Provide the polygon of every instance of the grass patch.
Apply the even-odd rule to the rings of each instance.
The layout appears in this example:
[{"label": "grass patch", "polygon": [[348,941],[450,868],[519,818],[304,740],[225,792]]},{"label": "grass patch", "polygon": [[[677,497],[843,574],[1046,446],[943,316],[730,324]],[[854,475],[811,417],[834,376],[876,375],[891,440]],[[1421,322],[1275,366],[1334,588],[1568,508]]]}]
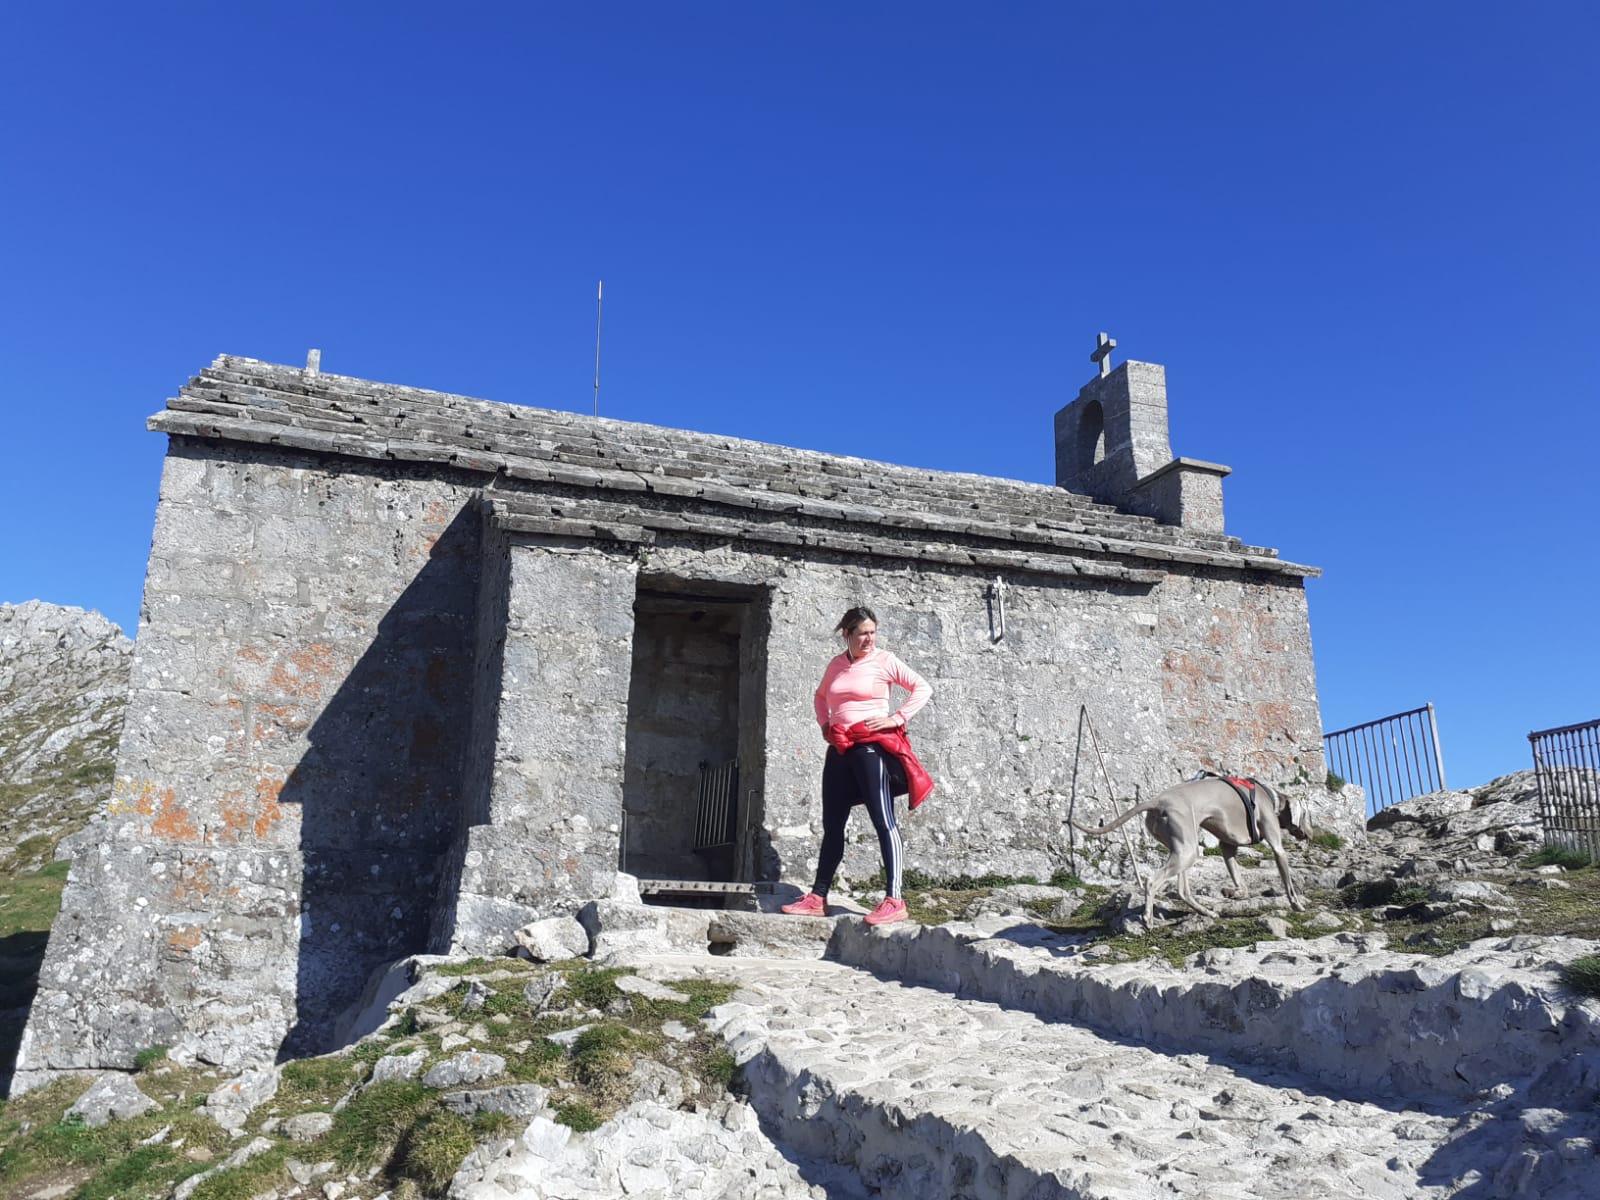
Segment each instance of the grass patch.
[{"label": "grass patch", "polygon": [[1594,859],[1585,852],[1557,844],[1548,844],[1541,847],[1524,859],[1524,865],[1530,867],[1548,866],[1552,865],[1571,871],[1581,870],[1594,865]]},{"label": "grass patch", "polygon": [[1326,789],[1331,792],[1339,792],[1343,790],[1347,784],[1346,780],[1335,772],[1331,770],[1326,772],[1325,783]]},{"label": "grass patch", "polygon": [[[1010,876],[996,874],[936,876],[911,868],[903,873],[904,894],[910,918],[920,924],[931,925],[941,924],[961,917],[971,904],[998,889],[1011,886],[1042,886],[1036,875]],[[1053,873],[1045,885],[1066,890],[1086,887],[1076,874],[1066,870],[1059,870]],[[1059,903],[1055,898],[1025,902],[1022,907],[1035,916],[1047,916]],[[880,890],[885,886],[881,870],[865,882],[867,887]]]},{"label": "grass patch", "polygon": [[[902,879],[905,890],[972,891],[991,890],[1014,885],[1026,885],[1039,886],[1041,882],[1037,876],[1031,875],[1012,876],[989,873],[978,876],[959,875],[949,876],[934,876],[914,868],[903,871]],[[881,890],[886,886],[881,868],[870,881],[871,888]],[[1075,886],[1071,884],[1053,882],[1058,877],[1076,879],[1069,872],[1058,872],[1051,881],[1054,886]]]},{"label": "grass patch", "polygon": [[280,1074],[280,1094],[286,1102],[296,1105],[336,1100],[367,1075],[366,1065],[343,1056],[329,1056],[319,1058],[296,1060],[285,1064]]},{"label": "grass patch", "polygon": [[604,1124],[598,1113],[589,1105],[580,1101],[569,1101],[555,1107],[555,1120],[579,1133],[591,1132]]},{"label": "grass patch", "polygon": [[[62,1119],[62,1112],[89,1086],[86,1078],[65,1079],[8,1101],[0,1125],[0,1197],[27,1196],[45,1188],[71,1186],[70,1196],[93,1200],[166,1200],[177,1182],[207,1166],[175,1151],[174,1142],[215,1159],[228,1152],[229,1137],[211,1119],[195,1114],[177,1100],[183,1090],[197,1083],[214,1084],[199,1072],[176,1072],[162,1078],[163,1087],[180,1091],[156,1090],[147,1076],[141,1084],[151,1098],[166,1102],[166,1107],[127,1121],[115,1121],[94,1129],[79,1119]],[[173,1128],[169,1140],[148,1147],[138,1144],[166,1124]]]},{"label": "grass patch", "polygon": [[[702,1100],[724,1094],[737,1075],[733,1056],[703,1026],[681,1042],[664,1036],[660,1023],[672,1019],[690,1026],[733,993],[733,984],[697,979],[671,982],[683,1000],[650,1000],[616,988],[620,970],[573,963],[559,968],[559,1007],[534,1016],[522,995],[526,977],[484,982],[491,990],[479,1012],[509,1017],[486,1024],[491,1042],[507,1059],[507,1082],[536,1082],[551,1090],[551,1102],[563,1122],[576,1130],[594,1130],[636,1095],[635,1069],[646,1056],[683,1075],[688,1094]],[[371,1037],[347,1053],[285,1063],[277,1097],[256,1116],[282,1119],[332,1108],[331,1101],[350,1094],[327,1134],[310,1146],[282,1141],[256,1159],[205,1178],[193,1200],[245,1200],[269,1192],[294,1190],[285,1165],[288,1157],[337,1163],[336,1179],[349,1172],[372,1175],[351,1197],[387,1191],[398,1200],[441,1193],[476,1142],[515,1135],[524,1123],[505,1114],[481,1113],[465,1119],[442,1108],[441,1093],[414,1080],[391,1080],[350,1093],[378,1058],[419,1046],[437,1048],[432,1033],[418,1038]],[[26,1197],[47,1188],[64,1188],[62,1200],[167,1200],[179,1181],[216,1165],[240,1145],[196,1109],[221,1078],[215,1070],[174,1066],[159,1046],[139,1054],[141,1088],[164,1107],[138,1118],[93,1129],[79,1120],[63,1121],[60,1114],[88,1085],[81,1079],[67,1079],[19,1097],[0,1108],[0,1197]],[[595,1007],[609,1015],[564,1049],[546,1036],[592,1020]],[[166,1124],[173,1128],[165,1141],[146,1147],[138,1144]]]},{"label": "grass patch", "polygon": [[565,985],[575,1003],[603,1011],[614,1002],[622,998],[623,994],[615,985],[615,980],[628,972],[620,968],[597,968],[585,962],[565,970]]},{"label": "grass patch", "polygon": [[487,1111],[481,1111],[474,1114],[471,1121],[472,1132],[477,1139],[484,1140],[517,1136],[526,1126],[526,1120],[515,1117],[508,1113]]},{"label": "grass patch", "polygon": [[145,1048],[137,1052],[134,1059],[134,1071],[139,1072],[145,1072],[166,1060],[169,1048],[163,1045],[153,1045]]},{"label": "grass patch", "polygon": [[1367,909],[1390,906],[1405,906],[1422,902],[1427,899],[1428,893],[1425,887],[1415,884],[1403,885],[1392,878],[1357,883],[1342,889],[1339,894],[1340,904],[1346,909]]},{"label": "grass patch", "polygon": [[416,1181],[426,1193],[441,1193],[475,1144],[472,1128],[465,1119],[453,1113],[437,1111],[419,1120],[407,1132],[399,1150],[400,1174]]},{"label": "grass patch", "polygon": [[1323,831],[1313,834],[1309,840],[1310,845],[1333,851],[1342,850],[1345,846],[1345,840],[1339,835],[1330,831]]},{"label": "grass patch", "polygon": [[1560,975],[1564,984],[1573,991],[1584,996],[1600,998],[1600,956],[1586,956],[1564,965],[1560,968]]},{"label": "grass patch", "polygon": [[287,1146],[277,1145],[237,1167],[220,1171],[202,1181],[192,1194],[192,1200],[247,1200],[289,1182],[285,1163],[289,1153]]},{"label": "grass patch", "polygon": [[582,1032],[573,1044],[571,1052],[571,1066],[575,1080],[604,1104],[620,1102],[626,1089],[626,1082],[637,1060],[638,1052],[648,1045],[640,1033],[625,1025],[604,1022]]},{"label": "grass patch", "polygon": [[118,1200],[129,1197],[155,1196],[161,1193],[172,1177],[172,1166],[176,1158],[175,1152],[166,1144],[138,1148],[94,1174],[72,1194],[72,1200]]},{"label": "grass patch", "polygon": [[433,972],[441,976],[453,977],[486,972],[499,965],[481,957],[475,957],[459,963],[443,963],[433,968]]},{"label": "grass patch", "polygon": [[1262,941],[1274,940],[1274,936],[1257,917],[1221,918],[1199,929],[1187,930],[1177,926],[1161,927],[1142,935],[1111,938],[1107,943],[1117,960],[1126,961],[1155,957],[1163,958],[1174,967],[1181,967],[1189,956],[1203,950],[1222,948],[1245,948]]},{"label": "grass patch", "polygon": [[414,1124],[436,1109],[440,1096],[415,1080],[392,1080],[374,1084],[358,1093],[344,1109],[334,1115],[334,1126],[324,1140],[330,1155],[348,1169],[361,1170],[385,1164],[401,1140]]},{"label": "grass patch", "polygon": [[709,1054],[703,1065],[703,1072],[708,1081],[724,1088],[730,1088],[737,1074],[737,1062],[733,1055],[724,1048]]}]

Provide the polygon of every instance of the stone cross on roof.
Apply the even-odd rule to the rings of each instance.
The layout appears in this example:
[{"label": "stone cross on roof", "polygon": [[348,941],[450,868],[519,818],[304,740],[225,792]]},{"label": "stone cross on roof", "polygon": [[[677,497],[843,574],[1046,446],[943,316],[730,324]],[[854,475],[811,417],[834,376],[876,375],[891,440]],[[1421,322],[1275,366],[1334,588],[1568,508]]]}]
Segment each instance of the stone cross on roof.
[{"label": "stone cross on roof", "polygon": [[1109,358],[1117,343],[1115,339],[1109,337],[1107,333],[1101,331],[1098,336],[1096,349],[1090,355],[1091,361],[1099,365],[1099,373],[1101,377],[1108,376],[1110,369]]}]

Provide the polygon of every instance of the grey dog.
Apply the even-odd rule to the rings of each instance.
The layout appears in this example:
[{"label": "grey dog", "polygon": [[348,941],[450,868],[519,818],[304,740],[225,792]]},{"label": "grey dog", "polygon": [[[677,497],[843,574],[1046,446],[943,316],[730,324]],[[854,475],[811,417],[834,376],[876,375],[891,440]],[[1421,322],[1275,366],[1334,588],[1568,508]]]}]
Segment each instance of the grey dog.
[{"label": "grey dog", "polygon": [[1308,818],[1302,803],[1258,782],[1256,813],[1260,839],[1250,837],[1244,800],[1223,778],[1209,777],[1183,782],[1124,812],[1108,824],[1093,829],[1068,818],[1079,831],[1096,835],[1108,833],[1143,813],[1147,831],[1169,851],[1168,861],[1148,880],[1144,912],[1145,926],[1152,926],[1155,899],[1168,882],[1176,879],[1178,897],[1200,914],[1213,920],[1216,914],[1197,902],[1190,887],[1189,872],[1202,853],[1201,831],[1210,832],[1220,843],[1226,868],[1239,897],[1247,893],[1234,861],[1240,847],[1264,840],[1274,856],[1289,904],[1296,912],[1306,909],[1304,897],[1294,880],[1283,847],[1282,834],[1285,830],[1304,841],[1309,837]]}]

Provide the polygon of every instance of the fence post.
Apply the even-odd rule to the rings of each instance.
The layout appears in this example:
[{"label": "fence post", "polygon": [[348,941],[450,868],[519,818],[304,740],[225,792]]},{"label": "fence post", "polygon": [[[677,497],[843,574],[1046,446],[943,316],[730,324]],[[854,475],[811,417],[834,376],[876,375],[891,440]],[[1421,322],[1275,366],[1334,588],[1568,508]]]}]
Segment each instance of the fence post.
[{"label": "fence post", "polygon": [[1434,758],[1440,791],[1447,790],[1437,723],[1434,705],[1429,701],[1426,706],[1430,725]]}]

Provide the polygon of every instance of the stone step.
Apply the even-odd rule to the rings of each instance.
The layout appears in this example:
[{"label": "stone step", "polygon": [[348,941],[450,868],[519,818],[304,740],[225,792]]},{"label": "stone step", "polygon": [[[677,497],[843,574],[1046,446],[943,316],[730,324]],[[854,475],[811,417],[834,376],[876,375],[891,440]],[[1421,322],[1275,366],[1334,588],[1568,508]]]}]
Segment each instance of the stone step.
[{"label": "stone step", "polygon": [[1153,959],[1110,964],[1032,922],[997,916],[970,924],[904,925],[874,932],[858,922],[840,922],[828,944],[828,956],[885,977],[932,986],[1181,1053],[1206,1053],[1285,1071],[1315,1086],[1347,1095],[1383,1095],[1402,1102],[1444,1103],[1477,1100],[1501,1086],[1529,1094],[1538,1104],[1567,1093],[1594,1095],[1600,1087],[1600,1003],[1570,996],[1560,982],[1559,965],[1600,951],[1596,942],[1566,938],[1488,939],[1438,959],[1389,951],[1380,935],[1338,934],[1311,940],[1263,941],[1250,948],[1203,950],[1180,968]]},{"label": "stone step", "polygon": [[737,977],[742,989],[711,1018],[741,1067],[743,1084],[768,1133],[796,1158],[831,1162],[855,1172],[873,1195],[893,1200],[936,1197],[1125,1200],[1152,1196],[1386,1200],[1450,1193],[1422,1182],[1436,1151],[1458,1128],[1447,1114],[1318,1094],[1291,1077],[1236,1066],[1199,1054],[1169,1054],[983,1001],[963,1000],[939,990],[880,979],[837,964],[724,960],[702,971]]},{"label": "stone step", "polygon": [[737,980],[743,989],[716,1017],[766,1126],[797,1155],[843,1165],[884,1196],[1094,1197],[1106,1200],[1152,1196],[1584,1197],[1600,1134],[1600,1005],[1562,993],[1554,966],[1600,948],[1576,938],[1489,940],[1436,960],[1391,952],[1374,936],[1342,935],[1199,953],[1178,969],[1155,962],[1107,963],[1075,942],[1012,915],[931,928],[909,924],[871,929],[852,916],[817,919],[664,910],[602,902],[587,913],[597,958],[666,978],[696,974]]}]

